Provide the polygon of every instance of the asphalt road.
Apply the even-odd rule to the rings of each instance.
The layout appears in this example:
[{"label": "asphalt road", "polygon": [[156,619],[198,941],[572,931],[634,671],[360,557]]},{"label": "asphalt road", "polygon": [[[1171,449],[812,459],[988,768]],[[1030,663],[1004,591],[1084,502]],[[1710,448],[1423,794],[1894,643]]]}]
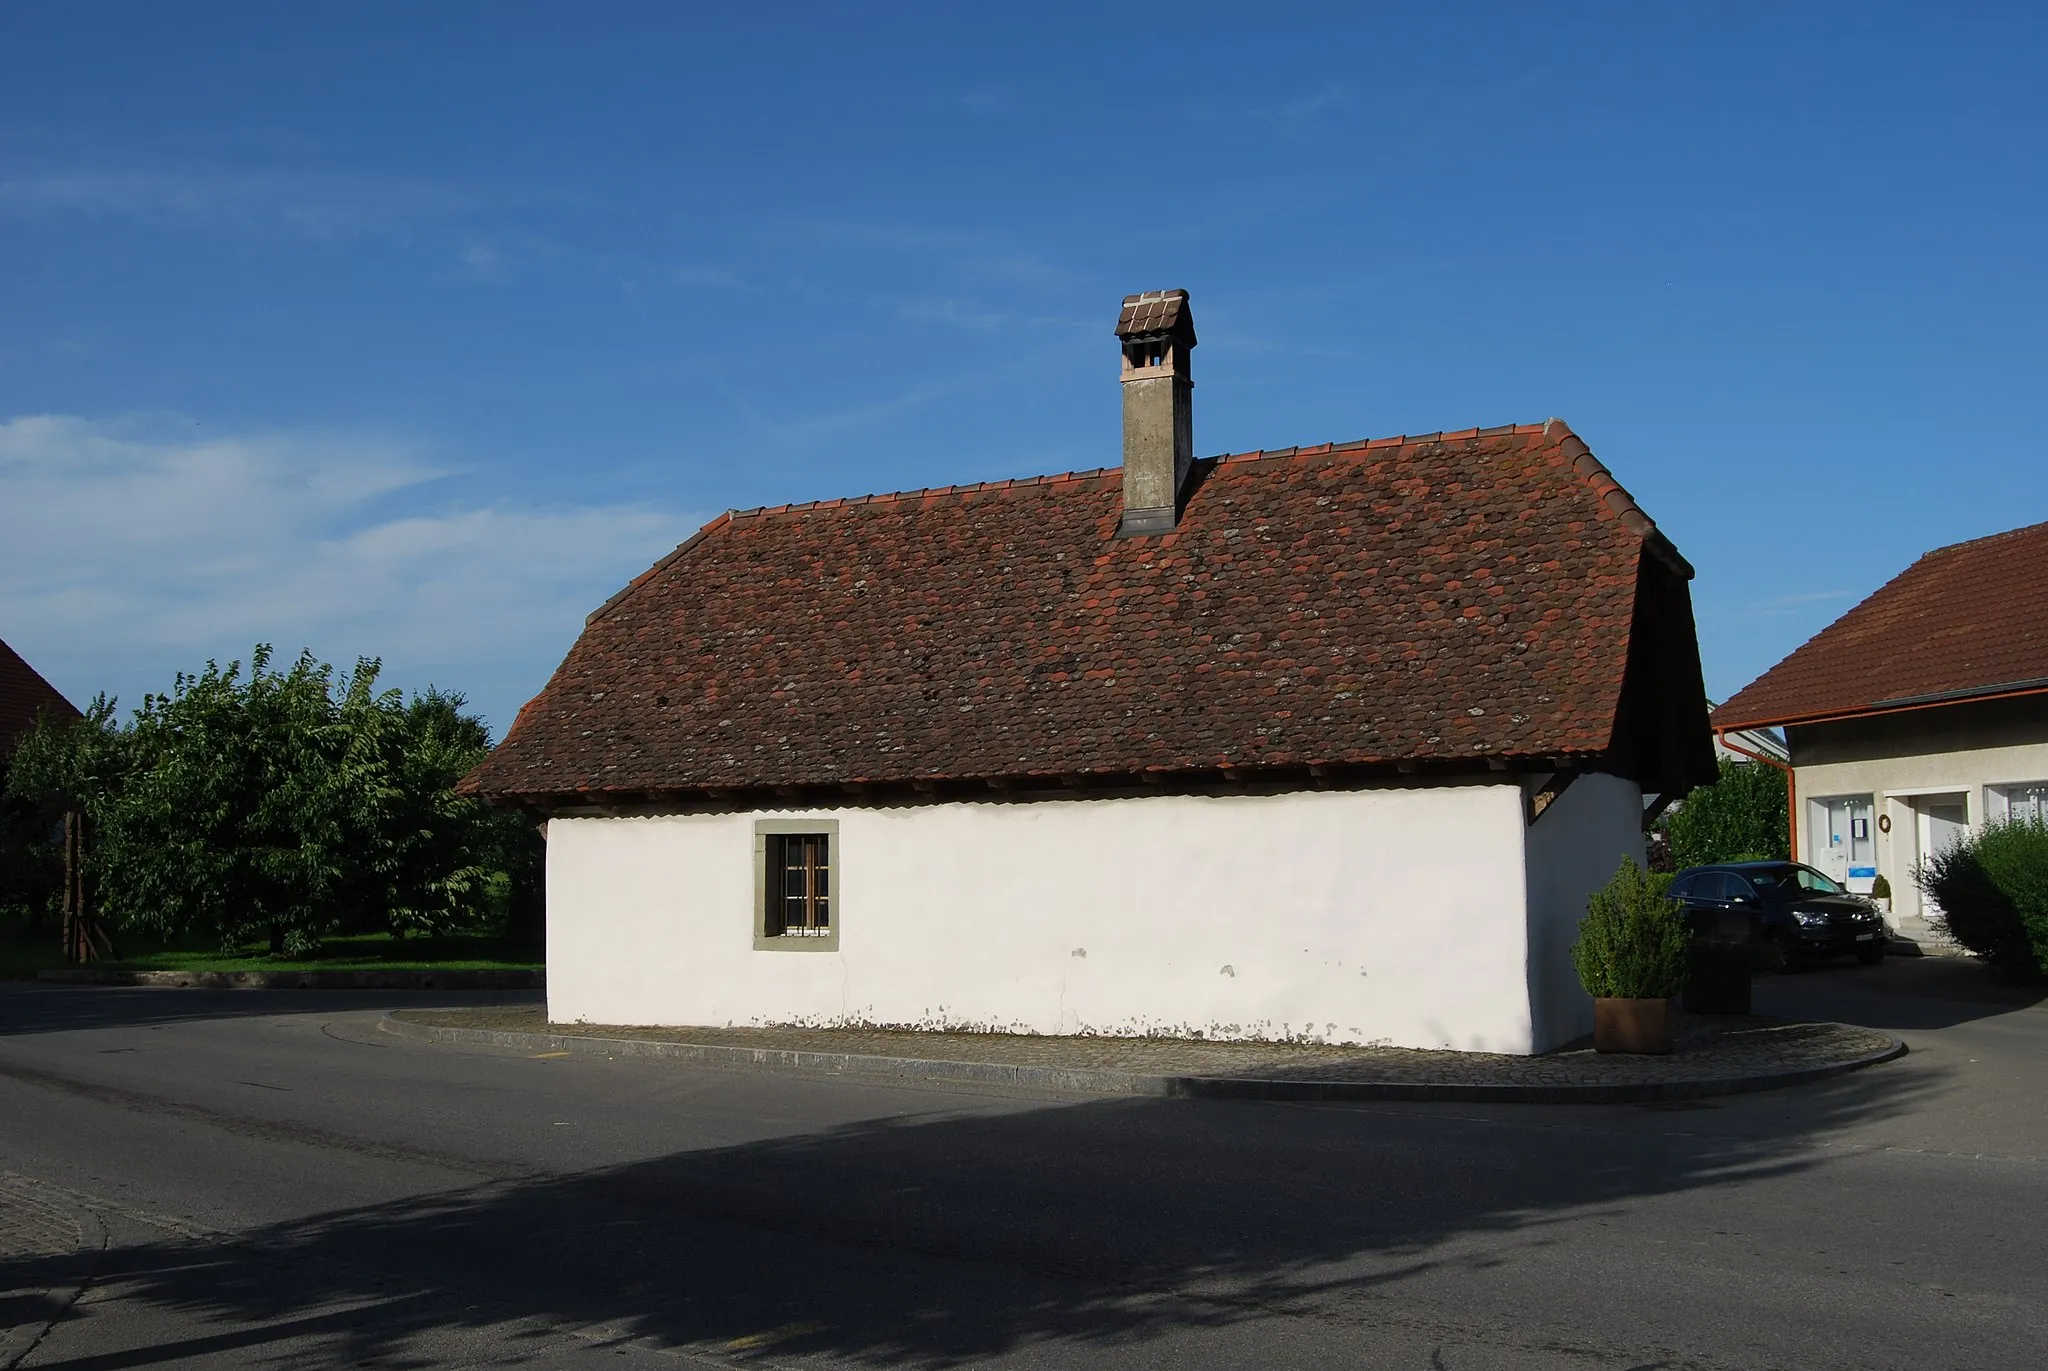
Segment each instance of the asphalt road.
[{"label": "asphalt road", "polygon": [[[374,1031],[381,1009],[435,997],[0,987],[0,1219],[15,1215],[15,1246],[0,1240],[0,1326],[82,1293],[20,1363],[23,1368],[390,1366],[952,1365],[1277,1368],[2040,1367],[2048,1350],[2048,1005],[1982,988],[1977,967],[1922,961],[1761,981],[1761,1006],[1889,1027],[1914,1047],[1911,1057],[1816,1087],[1670,1106],[1499,1107],[1046,1099],[412,1044]],[[76,1251],[39,1250],[27,1214],[69,1235],[78,1216]]]}]

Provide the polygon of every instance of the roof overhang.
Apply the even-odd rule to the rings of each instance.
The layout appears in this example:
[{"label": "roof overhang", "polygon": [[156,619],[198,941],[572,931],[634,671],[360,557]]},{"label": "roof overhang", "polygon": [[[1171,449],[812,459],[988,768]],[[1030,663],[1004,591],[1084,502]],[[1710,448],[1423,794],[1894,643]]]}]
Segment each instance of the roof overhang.
[{"label": "roof overhang", "polygon": [[2048,693],[2048,677],[1878,700],[1866,704],[1801,713],[1743,718],[1724,721],[1717,714],[1709,720],[1716,734],[1757,728],[1794,726],[1854,719],[1964,703],[1974,703]]},{"label": "roof overhang", "polygon": [[563,792],[468,792],[491,803],[555,814],[651,813],[706,806],[727,809],[955,801],[989,801],[1175,794],[1282,794],[1302,791],[1521,783],[1523,778],[1600,768],[1606,754],[1561,754],[1553,756],[1430,758],[1353,763],[1253,765],[1110,773],[1040,773],[1009,776],[853,780],[775,785],[712,784],[605,788]]}]

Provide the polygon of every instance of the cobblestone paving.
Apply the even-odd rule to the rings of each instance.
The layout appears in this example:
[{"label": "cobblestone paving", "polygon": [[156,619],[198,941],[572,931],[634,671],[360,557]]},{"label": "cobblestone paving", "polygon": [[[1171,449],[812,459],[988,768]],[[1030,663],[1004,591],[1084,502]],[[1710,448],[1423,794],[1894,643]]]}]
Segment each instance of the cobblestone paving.
[{"label": "cobblestone paving", "polygon": [[1829,1023],[1793,1022],[1753,1016],[1679,1016],[1674,1052],[1667,1057],[1602,1056],[1588,1046],[1536,1057],[1420,1050],[1101,1036],[1067,1037],[845,1028],[653,1028],[547,1023],[544,1009],[534,1006],[398,1012],[398,1019],[439,1027],[642,1040],[746,1048],[1185,1076],[1250,1079],[1489,1085],[1591,1085],[1712,1080],[1764,1076],[1858,1060],[1887,1050],[1893,1039],[1881,1032]]},{"label": "cobblestone paving", "polygon": [[62,1313],[74,1295],[80,1274],[76,1257],[97,1235],[97,1227],[75,1204],[26,1178],[0,1170],[0,1371],[14,1366],[36,1342],[51,1319]]}]

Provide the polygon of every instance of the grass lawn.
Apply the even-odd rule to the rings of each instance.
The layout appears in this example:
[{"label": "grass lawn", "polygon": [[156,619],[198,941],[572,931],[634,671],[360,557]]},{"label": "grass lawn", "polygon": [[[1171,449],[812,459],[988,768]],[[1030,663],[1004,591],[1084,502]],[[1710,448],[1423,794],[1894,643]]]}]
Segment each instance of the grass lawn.
[{"label": "grass lawn", "polygon": [[[314,957],[272,959],[258,944],[229,953],[208,940],[184,939],[167,942],[123,934],[115,939],[123,958],[94,964],[108,969],[205,971],[410,970],[538,970],[544,963],[533,949],[485,935],[451,935],[440,937],[398,939],[382,934],[331,938]],[[54,927],[32,936],[19,924],[0,928],[0,978],[27,979],[42,970],[63,965],[58,933]]]}]

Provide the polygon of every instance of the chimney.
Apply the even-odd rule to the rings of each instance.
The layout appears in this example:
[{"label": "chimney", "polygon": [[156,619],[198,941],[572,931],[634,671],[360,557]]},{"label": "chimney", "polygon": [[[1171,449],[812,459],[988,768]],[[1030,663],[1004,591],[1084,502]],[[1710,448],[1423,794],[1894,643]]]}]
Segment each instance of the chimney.
[{"label": "chimney", "polygon": [[1190,354],[1197,342],[1186,290],[1169,290],[1126,296],[1116,329],[1122,353],[1123,423],[1123,510],[1120,535],[1167,533],[1176,525],[1193,450],[1192,437]]}]

